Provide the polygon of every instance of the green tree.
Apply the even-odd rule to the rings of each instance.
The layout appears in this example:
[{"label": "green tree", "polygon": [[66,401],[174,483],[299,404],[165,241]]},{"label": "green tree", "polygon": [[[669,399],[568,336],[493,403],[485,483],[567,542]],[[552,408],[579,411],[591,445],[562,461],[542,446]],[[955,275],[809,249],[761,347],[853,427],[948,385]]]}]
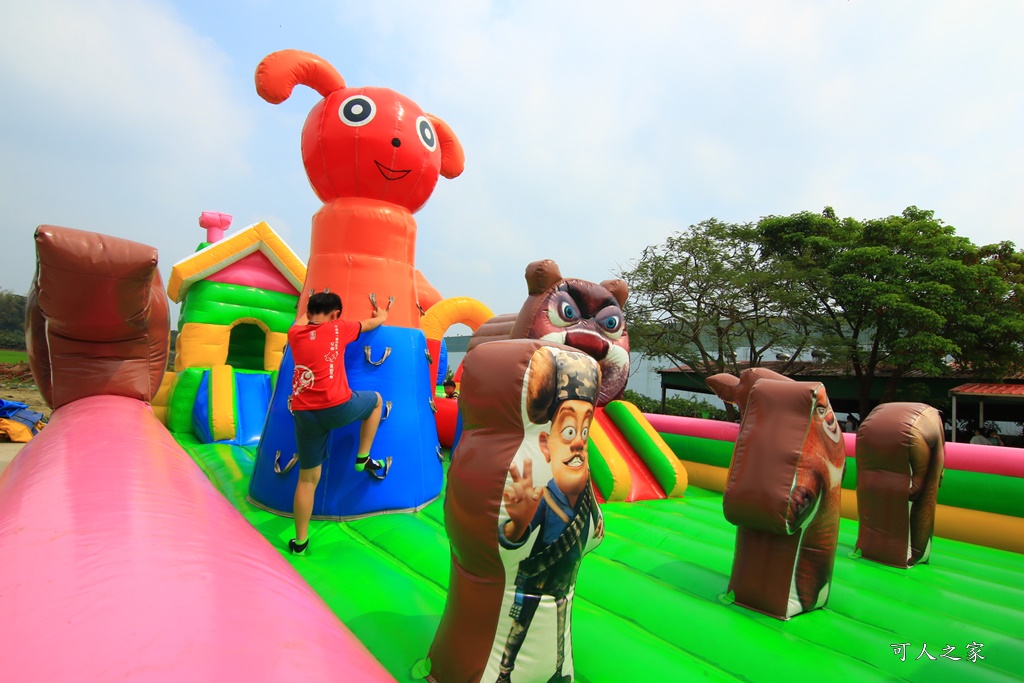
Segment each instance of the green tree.
[{"label": "green tree", "polygon": [[647,247],[640,258],[620,274],[630,287],[627,309],[631,347],[649,356],[666,358],[679,365],[686,365],[702,377],[722,372],[738,372],[739,359],[759,366],[768,350],[792,350],[795,358],[807,341],[808,329],[804,314],[809,302],[804,291],[794,285],[797,275],[788,261],[767,257],[759,245],[757,229],[753,224],[729,224],[711,218],[669,237],[664,244]]},{"label": "green tree", "polygon": [[949,322],[950,333],[958,342],[961,351],[953,356],[959,364],[995,378],[1002,378],[1024,366],[1024,252],[1017,251],[1012,242],[1005,241],[997,244],[983,246],[967,256],[966,261],[973,279],[962,283],[960,289],[965,298],[965,304],[959,314]]},{"label": "green tree", "polygon": [[25,314],[25,297],[6,290],[0,290],[0,348],[15,349],[25,349],[25,334],[24,330]]},{"label": "green tree", "polygon": [[11,292],[7,290],[0,290],[0,331],[24,331],[26,297]]},{"label": "green tree", "polygon": [[1013,365],[1020,337],[999,339],[1004,332],[1020,329],[1024,316],[1013,310],[1011,288],[991,253],[987,255],[927,211],[910,206],[900,215],[870,220],[839,219],[829,207],[821,215],[805,212],[785,217],[766,217],[758,223],[759,238],[767,254],[786,260],[800,273],[800,284],[816,303],[812,326],[816,341],[835,360],[848,362],[859,381],[860,415],[866,415],[871,406],[870,389],[879,366],[886,365],[891,371],[882,401],[892,400],[903,375],[914,369],[938,376],[948,371],[947,356],[969,365],[976,361],[990,368],[996,362]]},{"label": "green tree", "polygon": [[659,399],[652,398],[627,389],[624,393],[623,399],[636,405],[641,412],[718,420],[730,420],[726,411],[703,399],[688,398],[681,396],[667,397],[664,411],[663,413]]}]

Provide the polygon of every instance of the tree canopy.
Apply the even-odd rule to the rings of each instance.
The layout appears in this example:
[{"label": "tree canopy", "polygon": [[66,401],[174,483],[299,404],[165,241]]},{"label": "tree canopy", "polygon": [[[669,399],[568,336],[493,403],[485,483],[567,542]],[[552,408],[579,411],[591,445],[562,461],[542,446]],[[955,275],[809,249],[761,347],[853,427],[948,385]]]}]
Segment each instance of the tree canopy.
[{"label": "tree canopy", "polygon": [[26,298],[6,290],[0,290],[0,348],[11,348],[22,349],[25,345],[24,327],[25,319],[25,306]]},{"label": "tree canopy", "polygon": [[619,275],[629,283],[630,346],[651,356],[666,358],[679,365],[686,365],[702,376],[737,370],[739,359],[757,364],[769,349],[803,349],[809,331],[803,314],[808,298],[793,285],[796,275],[788,263],[766,257],[757,240],[757,232],[754,224],[732,224],[710,219],[670,236],[664,244],[646,247],[641,257]]},{"label": "tree canopy", "polygon": [[760,365],[769,351],[791,351],[793,359],[809,346],[822,351],[834,362],[846,364],[859,383],[861,416],[870,411],[870,389],[879,367],[887,367],[888,382],[883,400],[892,400],[902,376],[914,369],[939,377],[955,365],[999,377],[1024,363],[1024,255],[1009,242],[978,247],[929,212],[911,205],[899,215],[867,220],[838,217],[832,209],[763,218],[755,224],[730,224],[710,219],[671,236],[664,244],[649,247],[621,276],[630,284],[629,308],[631,341],[637,350],[687,365],[700,375],[736,370],[737,353],[751,365]]},{"label": "tree canopy", "polygon": [[[837,218],[829,208],[819,215],[806,212],[786,217],[766,217],[758,223],[759,239],[766,253],[793,263],[800,274],[800,284],[817,302],[812,329],[816,341],[837,361],[847,362],[860,382],[861,415],[870,409],[870,389],[878,367],[885,365],[891,370],[883,401],[892,400],[899,381],[906,372],[914,369],[936,376],[949,372],[949,358],[963,366],[997,374],[1021,363],[1020,331],[1024,328],[1024,311],[1014,303],[1007,275],[1019,257],[1010,243],[1001,249],[979,248],[934,217],[933,212],[909,206],[901,215],[862,221]],[[1003,256],[1003,266],[995,262],[995,251]]]}]

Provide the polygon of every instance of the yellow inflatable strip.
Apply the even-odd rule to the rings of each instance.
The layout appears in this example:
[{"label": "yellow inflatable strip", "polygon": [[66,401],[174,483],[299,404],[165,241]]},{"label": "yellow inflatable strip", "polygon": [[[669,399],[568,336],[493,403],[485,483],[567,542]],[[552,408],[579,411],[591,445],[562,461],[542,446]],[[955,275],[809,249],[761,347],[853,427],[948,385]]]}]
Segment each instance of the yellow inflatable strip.
[{"label": "yellow inflatable strip", "polygon": [[[941,537],[1024,554],[1024,518],[946,505],[937,504],[934,535]],[[843,517],[857,519],[856,491],[843,489]]]},{"label": "yellow inflatable strip", "polygon": [[859,518],[859,514],[855,490],[843,489],[841,493],[841,517],[857,521]]},{"label": "yellow inflatable strip", "polygon": [[699,488],[722,493],[724,490],[728,476],[728,469],[702,463],[682,460],[681,463],[685,468],[689,479],[689,483]]},{"label": "yellow inflatable strip", "polygon": [[935,535],[1024,554],[1024,519],[1008,515],[949,506],[938,504],[936,512]]},{"label": "yellow inflatable strip", "polygon": [[155,415],[165,426],[167,422],[167,413],[173,388],[177,380],[177,373],[169,371],[164,373],[159,389],[151,401],[151,406]]},{"label": "yellow inflatable strip", "polygon": [[216,450],[218,456],[232,477],[230,481],[235,482],[240,481],[245,476],[239,467],[231,449],[222,447],[218,447]]},{"label": "yellow inflatable strip", "polygon": [[597,449],[611,472],[613,482],[612,491],[603,493],[607,502],[625,501],[631,489],[632,484],[630,471],[625,461],[612,444],[603,428],[597,421],[592,421],[590,428],[589,439]]},{"label": "yellow inflatable strip", "polygon": [[[936,509],[935,536],[1024,554],[1024,518],[939,504]],[[689,461],[682,461],[688,471],[691,483],[696,487],[723,493],[728,477],[728,469]],[[856,490],[842,489],[841,516],[848,519],[859,520]]]},{"label": "yellow inflatable strip", "polygon": [[215,441],[228,440],[234,439],[236,435],[234,369],[229,365],[216,365],[211,368],[210,375],[210,414],[212,436]]}]

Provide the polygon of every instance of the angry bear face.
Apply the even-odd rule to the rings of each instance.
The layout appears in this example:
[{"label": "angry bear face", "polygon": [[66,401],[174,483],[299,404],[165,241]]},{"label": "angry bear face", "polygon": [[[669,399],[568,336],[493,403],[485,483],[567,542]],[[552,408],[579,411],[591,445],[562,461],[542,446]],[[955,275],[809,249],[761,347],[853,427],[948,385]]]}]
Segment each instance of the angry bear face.
[{"label": "angry bear face", "polygon": [[628,379],[629,362],[628,337],[621,305],[605,287],[587,281],[572,279],[562,281],[546,296],[529,329],[529,337],[567,345],[586,353],[599,362],[602,372],[602,384],[597,405],[603,405],[621,395]]},{"label": "angry bear face", "polygon": [[605,281],[599,284],[579,279],[562,279],[557,266],[552,260],[531,263],[527,270],[526,276],[531,296],[520,312],[513,328],[512,337],[539,339],[571,346],[593,357],[600,364],[602,381],[597,403],[601,407],[622,395],[629,376],[629,342],[622,308],[627,294],[626,283],[620,280]]}]

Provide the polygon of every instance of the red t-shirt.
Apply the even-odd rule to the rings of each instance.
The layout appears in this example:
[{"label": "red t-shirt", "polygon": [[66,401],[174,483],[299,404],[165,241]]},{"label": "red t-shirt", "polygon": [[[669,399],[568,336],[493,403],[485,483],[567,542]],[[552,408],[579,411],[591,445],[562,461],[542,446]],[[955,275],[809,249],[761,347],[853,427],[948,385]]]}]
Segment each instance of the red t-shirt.
[{"label": "red t-shirt", "polygon": [[292,401],[291,406],[293,410],[309,410],[327,408],[342,404],[350,398],[352,393],[347,381],[344,364],[345,346],[360,336],[361,323],[342,320],[326,322],[292,326],[288,332],[288,341],[295,364],[292,386]]}]

